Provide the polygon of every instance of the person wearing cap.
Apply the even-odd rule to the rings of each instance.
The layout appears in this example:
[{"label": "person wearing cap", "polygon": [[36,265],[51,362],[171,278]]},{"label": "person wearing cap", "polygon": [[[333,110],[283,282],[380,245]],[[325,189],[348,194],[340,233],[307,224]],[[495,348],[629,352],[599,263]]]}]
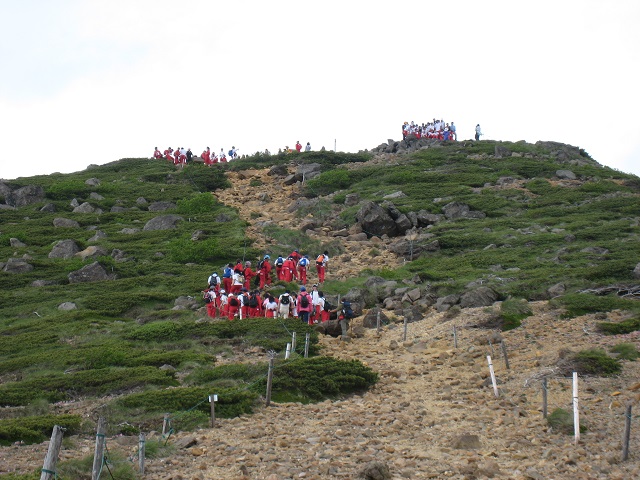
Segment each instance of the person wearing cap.
[{"label": "person wearing cap", "polygon": [[207,309],[207,313],[209,317],[214,318],[217,316],[217,303],[216,305],[217,295],[215,290],[215,286],[211,286],[203,292],[203,297],[205,301]]},{"label": "person wearing cap", "polygon": [[282,269],[283,280],[286,282],[291,282],[295,276],[297,279],[296,264],[291,257],[287,257],[283,264]]},{"label": "person wearing cap", "polygon": [[222,318],[228,314],[228,299],[227,294],[225,289],[221,289],[218,296],[217,301],[217,306],[219,313],[219,314]]},{"label": "person wearing cap", "polygon": [[310,152],[311,150],[311,146],[309,142],[308,141],[305,147],[305,152]]},{"label": "person wearing cap", "polygon": [[306,290],[306,287],[302,286],[296,302],[298,315],[301,321],[305,323],[310,324],[309,316],[312,310],[312,299]]},{"label": "person wearing cap", "polygon": [[284,319],[288,318],[292,310],[293,305],[293,299],[290,294],[288,290],[287,290],[278,297],[278,302],[279,306],[278,311],[278,317]]},{"label": "person wearing cap", "polygon": [[297,264],[298,266],[299,280],[301,284],[306,286],[307,280],[307,267],[309,264],[308,256],[306,255],[299,259],[299,260]]},{"label": "person wearing cap", "polygon": [[267,285],[271,285],[271,273],[272,267],[269,261],[270,257],[269,255],[265,255],[263,259],[262,266],[260,269],[259,277],[260,279],[260,289],[263,290]]},{"label": "person wearing cap", "polygon": [[320,295],[318,289],[318,284],[313,284],[312,289],[310,293],[312,302],[312,311],[310,320],[315,323],[320,317],[321,308],[320,307]]},{"label": "person wearing cap", "polygon": [[328,251],[324,251],[323,254],[319,255],[316,259],[316,268],[318,275],[318,283],[324,283],[327,264],[329,260]]},{"label": "person wearing cap", "polygon": [[232,280],[233,269],[233,265],[230,263],[224,267],[222,279],[224,288],[227,292],[231,292]]}]

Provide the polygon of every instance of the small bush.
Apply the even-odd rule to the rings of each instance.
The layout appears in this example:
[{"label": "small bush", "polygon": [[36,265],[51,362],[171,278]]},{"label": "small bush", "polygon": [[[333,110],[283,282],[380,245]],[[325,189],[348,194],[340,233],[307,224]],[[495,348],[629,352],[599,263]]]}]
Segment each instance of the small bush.
[{"label": "small bush", "polygon": [[197,194],[190,198],[178,201],[177,205],[179,213],[186,214],[195,214],[208,213],[212,212],[217,202],[211,193],[200,193],[202,194]]},{"label": "small bush", "polygon": [[[76,480],[89,480],[92,478],[93,458],[93,454],[79,459],[75,459],[63,461],[58,464],[56,469],[57,473],[60,478],[68,478]],[[110,450],[108,453],[109,465],[109,471],[103,472],[102,477],[107,478],[114,478],[120,480],[136,480],[138,477],[131,462],[127,461],[127,458],[119,452]]]},{"label": "small bush", "polygon": [[634,361],[640,357],[640,353],[639,353],[635,344],[633,343],[621,343],[612,347],[610,350],[613,353],[618,353],[617,358],[620,359]]},{"label": "small bush", "polygon": [[622,367],[619,361],[607,355],[605,351],[600,349],[587,349],[571,355],[565,359],[561,360],[560,365],[565,374],[569,375],[574,371],[581,375],[604,376],[610,376],[620,374]]},{"label": "small bush", "polygon": [[523,299],[508,299],[501,303],[500,316],[503,320],[502,325],[502,331],[507,331],[519,327],[521,324],[521,320],[533,314],[527,301]]},{"label": "small bush", "polygon": [[619,335],[628,334],[640,330],[640,318],[636,318],[627,320],[618,323],[608,322],[602,322],[598,323],[597,328],[599,331],[607,335]]},{"label": "small bush", "polygon": [[39,443],[50,437],[55,425],[59,425],[67,429],[67,434],[72,435],[80,431],[82,420],[81,416],[77,415],[43,415],[41,416],[30,416],[11,419],[4,419],[0,420],[0,445],[8,445],[17,441],[22,441],[26,443]]},{"label": "small bush", "polygon": [[[569,435],[574,434],[574,423],[573,414],[562,408],[557,408],[552,413],[547,416],[547,423],[556,431]],[[580,432],[583,433],[587,430],[586,426],[580,424]]]}]

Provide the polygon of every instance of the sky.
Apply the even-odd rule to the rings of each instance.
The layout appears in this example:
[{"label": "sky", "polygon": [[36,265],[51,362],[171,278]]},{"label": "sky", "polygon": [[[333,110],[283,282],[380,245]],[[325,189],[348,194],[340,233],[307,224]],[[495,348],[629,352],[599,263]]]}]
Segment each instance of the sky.
[{"label": "sky", "polygon": [[439,1],[331,0],[317,1],[205,0],[0,0],[0,60],[5,74],[0,75],[0,136],[5,154],[0,162],[0,178],[7,179],[58,172],[70,173],[123,158],[151,157],[154,148],[190,148],[197,155],[208,146],[215,152],[235,146],[240,155],[310,143],[312,148],[354,152],[375,147],[390,139],[401,139],[401,126],[404,121],[423,123],[435,118],[456,122],[459,139],[473,138],[475,126],[480,123],[485,139],[508,141],[556,141],[584,148],[598,163],[640,176],[640,3],[636,0]]}]

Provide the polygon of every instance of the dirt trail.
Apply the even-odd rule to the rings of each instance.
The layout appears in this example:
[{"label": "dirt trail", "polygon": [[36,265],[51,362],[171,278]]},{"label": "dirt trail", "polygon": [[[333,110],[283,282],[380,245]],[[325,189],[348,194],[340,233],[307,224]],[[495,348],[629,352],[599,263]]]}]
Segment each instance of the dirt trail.
[{"label": "dirt trail", "polygon": [[[640,362],[625,362],[622,376],[610,379],[580,378],[580,417],[588,428],[576,447],[571,436],[552,430],[541,416],[542,395],[539,377],[553,372],[561,349],[607,348],[624,340],[595,333],[596,318],[592,315],[565,320],[544,301],[530,304],[534,313],[520,328],[501,334],[474,327],[490,314],[484,309],[465,309],[453,319],[434,311],[426,312],[423,320],[408,325],[407,341],[403,341],[403,325],[389,325],[381,333],[368,329],[363,337],[346,342],[328,337],[320,339],[324,354],[363,361],[380,374],[380,382],[364,395],[310,405],[286,404],[258,407],[254,415],[218,421],[215,428],[175,434],[176,446],[186,445],[165,458],[147,460],[145,478],[169,480],[188,479],[355,479],[367,464],[375,461],[387,466],[393,479],[472,479],[497,478],[527,480],[558,479],[640,479],[640,426],[634,416],[631,460],[620,464],[621,440],[625,403],[633,400],[640,385]],[[233,189],[216,193],[220,201],[238,208],[241,216],[252,224],[247,235],[255,236],[257,248],[269,248],[255,224],[257,213],[285,228],[295,228],[296,220],[286,211],[296,187],[283,187],[263,171],[232,173]],[[39,468],[47,446],[43,445],[0,448],[0,466],[10,462],[22,471]],[[549,383],[549,412],[559,407],[571,411],[571,381],[553,376]],[[370,245],[345,242],[345,254],[354,257],[350,265],[329,271],[338,277],[356,274]],[[92,439],[77,439],[75,448],[63,451],[63,457],[79,457],[92,452]],[[265,182],[260,191],[271,198],[266,203],[249,195],[249,182],[257,177]],[[496,399],[489,383],[488,355],[492,355],[501,395]],[[121,442],[128,453],[135,451],[137,438],[109,439],[112,445]],[[498,346],[501,337],[507,345],[511,369],[507,370]],[[454,348],[452,330],[456,325],[458,348]],[[611,320],[619,319],[619,311],[608,314]],[[623,341],[639,341],[633,335]],[[492,345],[486,339],[493,334]]]}]

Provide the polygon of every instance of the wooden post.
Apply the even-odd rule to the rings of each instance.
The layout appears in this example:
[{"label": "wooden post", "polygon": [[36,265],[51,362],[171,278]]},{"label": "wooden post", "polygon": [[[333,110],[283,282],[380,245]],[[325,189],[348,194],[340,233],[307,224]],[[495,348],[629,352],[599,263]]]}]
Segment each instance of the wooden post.
[{"label": "wooden post", "polygon": [[139,438],[138,462],[139,464],[139,472],[140,474],[144,474],[145,455],[145,437],[144,433],[140,433]]},{"label": "wooden post", "polygon": [[272,356],[269,361],[268,374],[267,378],[266,401],[265,406],[269,406],[271,401],[272,381],[273,377],[274,359]]},{"label": "wooden post", "polygon": [[492,382],[494,393],[496,397],[499,397],[499,392],[497,386],[496,378],[495,375],[491,358],[491,356],[487,356],[490,372]]},{"label": "wooden post", "polygon": [[509,363],[506,345],[504,341],[501,341],[501,347],[504,358],[506,368],[509,369],[510,369],[510,365]]},{"label": "wooden post", "polygon": [[376,328],[377,333],[380,333],[381,329],[381,313],[379,309],[378,308],[377,315]]},{"label": "wooden post", "polygon": [[295,352],[297,344],[296,339],[297,334],[298,333],[294,332],[292,334],[291,348],[291,352]]},{"label": "wooden post", "polygon": [[55,469],[62,442],[63,434],[63,428],[57,425],[55,425],[53,429],[51,438],[48,449],[41,472],[40,480],[52,480],[56,475]]},{"label": "wooden post", "polygon": [[573,400],[574,422],[574,443],[577,445],[580,439],[579,414],[578,401],[578,376],[577,372],[573,372]]},{"label": "wooden post", "polygon": [[163,437],[166,433],[168,429],[169,424],[170,414],[169,413],[165,413],[163,421],[162,432]]},{"label": "wooden post", "polygon": [[454,344],[454,348],[458,348],[457,333],[456,327],[454,324],[453,329],[453,334]]},{"label": "wooden post", "polygon": [[211,394],[210,396],[209,394],[210,408],[210,427],[213,428],[215,424],[215,404],[218,400],[218,398],[216,394]]},{"label": "wooden post", "polygon": [[104,417],[99,417],[97,428],[96,439],[95,444],[93,465],[92,470],[92,480],[98,480],[99,478],[103,463],[104,455],[105,438],[106,426],[106,422]]},{"label": "wooden post", "polygon": [[491,355],[494,356],[495,356],[495,352],[491,341],[489,340],[488,339],[488,343],[490,347],[491,351]]},{"label": "wooden post", "polygon": [[628,460],[629,454],[629,448],[631,427],[632,411],[632,404],[628,403],[626,407],[625,416],[625,427],[623,439],[623,444],[622,461]]},{"label": "wooden post", "polygon": [[547,419],[548,411],[548,400],[547,396],[548,392],[547,387],[548,383],[547,381],[547,377],[544,377],[542,383],[542,403],[543,401],[542,408],[543,418]]},{"label": "wooden post", "polygon": [[403,341],[406,342],[407,338],[407,328],[408,320],[406,316],[404,318],[403,335]]},{"label": "wooden post", "polygon": [[305,339],[304,358],[308,358],[308,355],[310,343],[310,333],[306,333]]},{"label": "wooden post", "polygon": [[290,358],[291,350],[291,343],[287,343],[285,355],[285,360],[289,359]]}]

